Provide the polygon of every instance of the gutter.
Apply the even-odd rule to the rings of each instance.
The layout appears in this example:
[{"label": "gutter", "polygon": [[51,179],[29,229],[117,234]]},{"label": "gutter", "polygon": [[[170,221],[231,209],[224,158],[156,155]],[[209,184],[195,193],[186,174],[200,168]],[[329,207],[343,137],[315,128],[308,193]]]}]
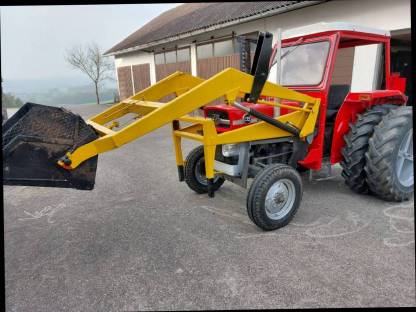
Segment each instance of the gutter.
[{"label": "gutter", "polygon": [[170,37],[154,41],[144,44],[133,47],[120,50],[114,52],[108,53],[103,54],[103,56],[109,56],[122,54],[145,49],[151,47],[158,45],[176,41],[198,35],[206,32],[213,31],[235,25],[240,24],[262,18],[281,13],[283,13],[310,6],[318,4],[325,2],[321,0],[322,1],[308,1],[296,3],[292,5],[289,9],[286,7],[279,8],[261,13],[251,16],[241,18],[228,22],[223,23],[192,31],[180,34]]}]

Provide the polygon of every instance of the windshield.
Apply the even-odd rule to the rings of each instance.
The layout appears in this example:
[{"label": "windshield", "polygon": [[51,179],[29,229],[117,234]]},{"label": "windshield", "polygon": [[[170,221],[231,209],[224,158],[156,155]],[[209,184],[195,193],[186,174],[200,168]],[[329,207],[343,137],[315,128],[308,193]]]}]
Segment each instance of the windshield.
[{"label": "windshield", "polygon": [[295,46],[291,46],[282,48],[282,55],[286,55],[281,59],[282,73],[282,77],[281,84],[289,86],[304,85],[318,85],[322,80],[329,49],[329,41],[322,41],[320,42],[308,43]]}]

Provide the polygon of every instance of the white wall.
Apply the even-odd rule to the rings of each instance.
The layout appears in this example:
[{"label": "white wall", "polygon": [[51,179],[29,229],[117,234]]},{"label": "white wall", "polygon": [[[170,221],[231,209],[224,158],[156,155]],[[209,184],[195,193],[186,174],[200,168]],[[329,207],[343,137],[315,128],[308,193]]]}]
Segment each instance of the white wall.
[{"label": "white wall", "polygon": [[377,61],[380,61],[379,56],[381,50],[378,45],[372,44],[374,45],[362,46],[356,47],[355,50],[353,70],[351,86],[351,91],[357,92],[360,91],[370,91],[374,89],[374,81],[376,80],[377,66],[379,65]]}]

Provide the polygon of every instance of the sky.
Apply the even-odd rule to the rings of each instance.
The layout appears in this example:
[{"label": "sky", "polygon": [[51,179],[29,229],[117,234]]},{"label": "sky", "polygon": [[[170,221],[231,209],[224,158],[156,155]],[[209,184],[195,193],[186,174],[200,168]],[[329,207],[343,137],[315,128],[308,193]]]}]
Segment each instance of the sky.
[{"label": "sky", "polygon": [[70,67],[64,60],[65,51],[75,45],[88,43],[94,40],[105,51],[163,12],[180,4],[174,3],[159,3],[155,4],[134,4],[100,5],[32,6],[14,6],[10,7],[0,6],[1,26],[1,68],[3,81],[12,80],[49,80],[79,77],[83,75]]}]

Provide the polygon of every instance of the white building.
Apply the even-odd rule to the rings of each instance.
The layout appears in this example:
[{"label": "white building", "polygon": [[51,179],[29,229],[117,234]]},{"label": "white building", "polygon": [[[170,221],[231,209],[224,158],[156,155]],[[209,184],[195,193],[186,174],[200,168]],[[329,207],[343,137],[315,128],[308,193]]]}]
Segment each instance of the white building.
[{"label": "white building", "polygon": [[[321,22],[345,22],[390,31],[392,39],[392,72],[400,72],[401,76],[410,77],[411,40],[410,35],[411,22],[410,13],[410,0],[362,0],[334,1],[291,1],[223,3],[195,3],[183,4],[160,15],[106,52],[115,57],[120,98],[126,98],[177,70],[187,72],[206,78],[230,66],[239,68],[239,55],[235,36],[244,35],[255,40],[259,31],[268,31],[274,34],[278,28],[286,30]],[[378,62],[381,51],[380,47],[371,45],[347,49],[338,57],[336,65],[340,74],[333,77],[333,83],[350,84],[353,91],[372,90],[376,87]],[[410,80],[407,85],[406,93],[411,95]],[[274,80],[276,76],[271,74],[269,80]],[[351,67],[351,71],[341,69]]]}]

